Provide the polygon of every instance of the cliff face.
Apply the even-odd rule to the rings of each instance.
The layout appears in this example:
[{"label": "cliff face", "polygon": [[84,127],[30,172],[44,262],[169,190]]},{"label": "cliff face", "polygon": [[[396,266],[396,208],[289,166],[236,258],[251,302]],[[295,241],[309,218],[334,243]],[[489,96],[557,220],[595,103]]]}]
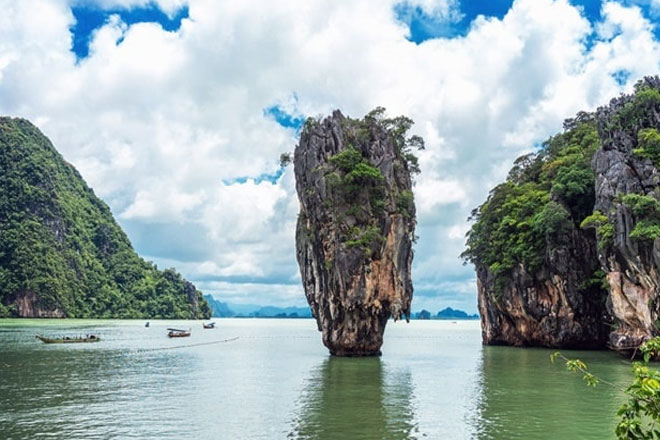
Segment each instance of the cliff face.
[{"label": "cliff face", "polygon": [[589,348],[598,348],[604,346],[610,328],[606,325],[609,320],[604,306],[605,294],[597,277],[598,268],[595,240],[572,225],[558,241],[549,241],[542,267],[530,273],[521,263],[514,269],[501,287],[496,286],[497,278],[487,267],[477,266],[478,305],[482,324],[482,339],[485,344],[502,345]]},{"label": "cliff face", "polygon": [[617,323],[615,330],[611,333],[609,343],[615,349],[625,349],[638,346],[647,339],[658,334],[658,319],[660,308],[658,287],[660,283],[660,224],[657,201],[660,197],[660,193],[657,156],[654,152],[657,147],[657,130],[660,126],[660,80],[656,77],[645,79],[637,85],[635,94],[623,96],[612,100],[608,106],[599,108],[596,115],[602,148],[596,153],[592,163],[596,176],[596,199],[595,208],[606,216],[612,232],[607,245],[600,255],[600,261],[606,272],[610,290],[608,306]]},{"label": "cliff face", "polygon": [[412,192],[411,167],[416,166],[416,159],[408,152],[409,142],[403,137],[412,122],[406,118],[384,119],[381,112],[373,112],[362,120],[351,120],[337,111],[320,122],[310,119],[305,125],[294,154],[294,169],[300,206],[296,235],[296,251],[306,297],[311,308],[326,347],[335,355],[379,355],[386,323],[390,317],[408,319],[413,290],[411,278],[412,246],[415,224],[415,210]]},{"label": "cliff face", "polygon": [[492,190],[487,201],[472,213],[476,221],[468,235],[467,249],[462,256],[475,265],[478,279],[478,296],[484,344],[588,348],[603,347],[607,340],[610,320],[605,306],[607,291],[597,255],[597,240],[593,230],[580,228],[583,219],[591,214],[594,202],[594,175],[590,166],[591,159],[599,144],[593,118],[587,114],[578,119],[567,122],[567,131],[548,140],[539,152],[518,158],[506,181]]},{"label": "cliff face", "polygon": [[63,159],[50,142],[37,128],[26,120],[2,117],[0,121],[0,316],[36,317],[175,318],[200,318],[210,316],[210,311],[200,292],[172,269],[160,271],[135,253],[127,237],[115,221],[108,206],[96,197],[75,169]]},{"label": "cliff face", "polygon": [[[517,161],[506,183],[495,188],[485,203],[474,212],[475,223],[468,236],[468,247],[463,256],[476,265],[484,342],[491,344],[610,347],[617,350],[631,350],[660,333],[660,137],[660,79],[648,77],[637,83],[634,93],[616,98],[593,114],[582,113],[575,119],[567,121],[565,133],[549,139],[539,153]],[[554,201],[568,213],[568,223],[555,214],[546,216],[548,204]],[[546,190],[550,202],[530,203]]]}]

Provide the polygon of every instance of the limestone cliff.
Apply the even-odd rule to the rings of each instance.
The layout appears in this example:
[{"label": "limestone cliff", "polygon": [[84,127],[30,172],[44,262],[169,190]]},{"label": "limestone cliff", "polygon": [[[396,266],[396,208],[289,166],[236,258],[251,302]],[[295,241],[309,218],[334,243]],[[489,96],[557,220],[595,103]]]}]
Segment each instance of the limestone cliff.
[{"label": "limestone cliff", "polygon": [[648,338],[658,335],[658,318],[660,314],[660,304],[658,300],[660,280],[660,194],[657,153],[660,146],[660,138],[657,131],[660,127],[660,80],[656,77],[645,79],[637,84],[635,93],[613,99],[609,105],[598,109],[597,117],[601,146],[592,163],[596,176],[596,198],[595,209],[606,216],[608,229],[601,228],[605,246],[600,255],[600,261],[606,271],[610,290],[608,305],[618,324],[610,336],[609,344],[616,349],[626,349],[637,346]]},{"label": "limestone cliff", "polygon": [[549,240],[543,265],[539,270],[529,271],[521,264],[515,268],[502,287],[496,287],[497,277],[486,267],[477,264],[478,301],[482,327],[482,341],[491,345],[539,346],[551,347],[598,348],[603,346],[607,338],[609,317],[604,307],[605,293],[599,282],[591,282],[598,270],[595,242],[574,226],[556,241]]},{"label": "limestone cliff", "polygon": [[300,206],[296,235],[296,251],[306,297],[322,335],[323,342],[333,355],[379,355],[386,323],[391,316],[395,319],[409,318],[413,287],[411,279],[412,245],[416,221],[412,189],[411,171],[418,169],[416,160],[409,147],[423,145],[419,137],[405,138],[405,133],[412,123],[408,118],[385,119],[380,108],[360,120],[349,119],[337,111],[320,122],[309,118],[303,129],[294,153],[294,169]]},{"label": "limestone cliff", "polygon": [[594,175],[590,166],[591,158],[599,146],[593,116],[584,114],[576,120],[567,121],[567,132],[549,139],[538,153],[529,154],[518,159],[505,182],[492,190],[487,201],[472,213],[476,221],[468,235],[467,248],[462,257],[474,264],[477,272],[479,309],[482,323],[482,339],[485,344],[587,348],[603,347],[607,341],[610,319],[605,306],[607,293],[597,256],[597,243],[593,229],[580,227],[583,219],[591,214],[594,202]]},{"label": "limestone cliff", "polygon": [[550,139],[539,152],[518,159],[506,182],[493,189],[487,201],[474,212],[475,223],[469,233],[465,258],[476,265],[484,343],[523,345],[609,347],[619,351],[633,350],[646,340],[660,333],[660,173],[660,78],[648,76],[636,84],[634,93],[616,98],[592,114],[582,113],[565,124],[565,132]]}]

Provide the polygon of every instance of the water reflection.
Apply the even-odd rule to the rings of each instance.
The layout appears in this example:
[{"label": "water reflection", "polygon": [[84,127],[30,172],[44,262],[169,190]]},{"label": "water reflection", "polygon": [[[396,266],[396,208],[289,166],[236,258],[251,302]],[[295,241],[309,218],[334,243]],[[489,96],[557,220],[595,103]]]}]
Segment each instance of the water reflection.
[{"label": "water reflection", "polygon": [[[618,391],[601,384],[596,389],[587,387],[578,375],[569,372],[561,365],[551,364],[549,358],[550,350],[485,346],[482,351],[482,369],[481,380],[482,396],[479,409],[472,423],[476,429],[479,439],[554,439],[558,438],[605,439],[614,438],[613,432],[616,411],[623,397]],[[567,352],[567,356],[579,358],[587,362],[593,372],[608,380],[623,385],[630,379],[630,366],[623,362],[618,362],[614,354],[607,352]],[[605,424],[603,413],[613,415]]]},{"label": "water reflection", "polygon": [[402,440],[418,438],[412,403],[413,388],[410,371],[406,369],[389,368],[378,358],[345,358],[329,357],[313,370],[307,381],[298,403],[297,415],[293,421],[293,427],[288,437],[298,439],[383,439]]}]

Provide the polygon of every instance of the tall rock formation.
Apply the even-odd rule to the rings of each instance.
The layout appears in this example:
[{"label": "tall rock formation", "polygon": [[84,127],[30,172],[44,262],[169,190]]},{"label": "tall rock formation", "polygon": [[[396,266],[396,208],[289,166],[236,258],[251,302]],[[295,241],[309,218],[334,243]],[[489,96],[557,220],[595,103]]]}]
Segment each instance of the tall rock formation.
[{"label": "tall rock formation", "polygon": [[477,272],[478,300],[482,326],[482,339],[485,344],[586,348],[599,348],[606,344],[610,319],[605,306],[607,293],[597,256],[597,244],[593,230],[580,228],[582,220],[591,214],[594,201],[594,175],[590,167],[591,158],[598,147],[595,124],[591,115],[581,115],[581,118],[567,122],[567,131],[548,140],[539,152],[524,156],[517,160],[506,182],[493,188],[487,201],[472,213],[476,221],[468,235],[467,249],[462,256],[474,264]]},{"label": "tall rock formation", "polygon": [[389,119],[383,117],[384,109],[378,108],[361,120],[354,120],[344,116],[338,111],[321,121],[310,119],[306,122],[294,154],[294,169],[300,206],[296,235],[296,251],[306,297],[322,335],[323,342],[333,355],[359,356],[380,354],[386,322],[391,316],[395,319],[409,318],[413,287],[411,279],[412,246],[416,221],[412,187],[411,172],[418,171],[416,157],[409,151],[411,147],[423,147],[423,141],[417,136],[405,137],[413,121],[404,117]]},{"label": "tall rock formation", "polygon": [[608,106],[599,108],[596,114],[601,142],[601,148],[594,157],[593,166],[596,176],[596,198],[595,209],[605,216],[599,234],[605,245],[600,255],[600,261],[607,273],[610,292],[608,304],[617,324],[610,336],[609,345],[614,348],[623,350],[636,347],[649,338],[658,335],[658,328],[660,312],[659,290],[660,280],[660,176],[658,172],[660,158],[660,79],[648,77],[637,84],[635,93],[613,99]]},{"label": "tall rock formation", "polygon": [[[517,161],[507,181],[493,189],[487,201],[474,212],[475,223],[470,231],[464,257],[476,265],[484,344],[607,347],[622,351],[633,350],[646,340],[660,334],[660,117],[660,78],[649,76],[636,84],[634,93],[618,97],[592,114],[582,113],[565,124],[565,132],[550,139],[538,154],[525,156]],[[552,203],[559,208],[549,212]]]},{"label": "tall rock formation", "polygon": [[161,271],[137,255],[106,204],[95,195],[72,165],[66,162],[49,141],[34,125],[23,119],[0,117],[0,316],[34,317],[119,318],[201,318],[210,316],[210,309],[199,291],[172,269]]}]

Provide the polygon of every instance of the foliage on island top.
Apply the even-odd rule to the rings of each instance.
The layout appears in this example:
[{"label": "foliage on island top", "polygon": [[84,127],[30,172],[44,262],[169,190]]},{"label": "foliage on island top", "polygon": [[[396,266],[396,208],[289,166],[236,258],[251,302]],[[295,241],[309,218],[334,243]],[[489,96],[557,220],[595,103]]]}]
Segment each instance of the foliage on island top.
[{"label": "foliage on island top", "polygon": [[[347,247],[361,249],[367,255],[382,243],[381,219],[384,215],[399,214],[411,225],[415,224],[414,194],[409,187],[409,176],[420,173],[418,159],[412,150],[424,150],[424,140],[416,135],[408,136],[408,132],[414,123],[409,117],[401,116],[387,119],[384,107],[378,107],[366,115],[363,119],[353,119],[346,117],[341,121],[347,148],[330,157],[323,170],[328,189],[330,193],[326,203],[331,204],[337,224],[352,225],[340,229],[342,240]],[[394,162],[395,174],[394,185],[388,188],[383,175],[380,170],[365,157],[359,147],[370,143],[384,133],[390,138],[395,148],[395,153],[398,160]],[[303,130],[311,130],[319,121],[309,117]],[[290,155],[285,153],[279,158],[282,165],[288,164],[291,160]]]},{"label": "foliage on island top", "polygon": [[[570,122],[570,129],[547,140],[538,151],[522,156],[516,160],[505,182],[495,187],[490,193],[486,202],[472,212],[471,219],[475,221],[467,236],[467,247],[462,256],[466,261],[487,267],[499,281],[496,285],[502,286],[517,265],[523,265],[530,274],[541,268],[554,238],[560,236],[576,226],[595,225],[602,229],[609,228],[606,216],[593,217],[595,177],[590,165],[591,158],[599,146],[599,140],[593,118],[584,118]],[[595,278],[603,275],[594,273]]]}]

